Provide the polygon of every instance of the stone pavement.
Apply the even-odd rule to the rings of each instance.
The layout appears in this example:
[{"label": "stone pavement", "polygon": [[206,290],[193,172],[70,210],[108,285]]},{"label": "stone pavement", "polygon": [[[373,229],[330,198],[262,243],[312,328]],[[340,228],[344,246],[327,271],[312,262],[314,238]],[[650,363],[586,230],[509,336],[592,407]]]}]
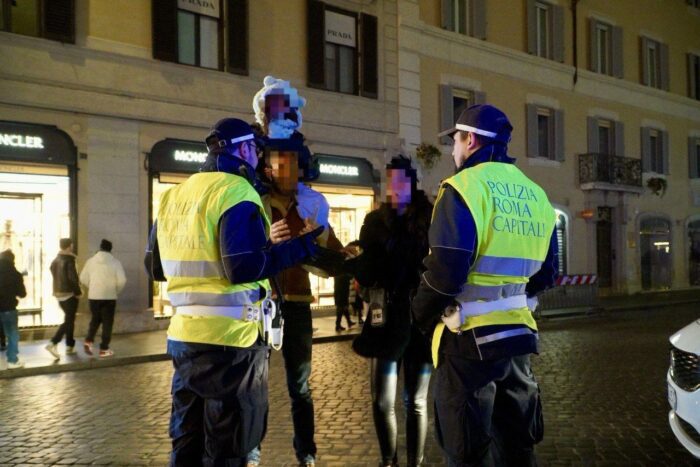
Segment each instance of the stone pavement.
[{"label": "stone pavement", "polygon": [[[668,365],[668,336],[700,315],[696,306],[688,305],[670,308],[612,313],[582,318],[548,320],[541,325],[542,353],[533,359],[535,373],[541,384],[546,425],[544,441],[536,448],[541,466],[691,466],[700,464],[677,443],[668,426],[665,376]],[[169,448],[167,429],[170,406],[169,389],[172,368],[166,361],[93,370],[0,380],[0,465],[166,465]],[[367,361],[353,354],[348,341],[314,345],[312,387],[316,408],[318,466],[375,466],[379,457],[370,408]],[[293,465],[292,431],[281,356],[273,352],[270,373],[270,413],[268,433],[263,446],[263,466]],[[425,466],[445,465],[432,435],[432,409]],[[405,436],[400,435],[400,461],[403,466]],[[397,406],[402,434],[403,413],[399,396]]]},{"label": "stone pavement", "polygon": [[[82,348],[83,341],[81,336],[76,336],[77,342],[76,347],[77,355],[65,356],[65,341],[59,344],[61,359],[57,362],[44,348],[48,343],[49,339],[20,342],[20,357],[25,363],[25,369],[6,370],[7,364],[5,353],[0,353],[0,379],[96,368],[102,368],[130,364],[169,360],[166,351],[166,330],[114,335],[110,347],[115,351],[115,356],[102,359],[86,355]],[[339,332],[335,332],[335,312],[323,311],[318,311],[313,314],[313,325],[315,330],[313,337],[315,343],[330,342],[340,340],[351,339],[359,333],[360,329],[357,325],[348,330]],[[99,334],[95,343],[99,343]],[[342,326],[346,327],[345,319]]]}]

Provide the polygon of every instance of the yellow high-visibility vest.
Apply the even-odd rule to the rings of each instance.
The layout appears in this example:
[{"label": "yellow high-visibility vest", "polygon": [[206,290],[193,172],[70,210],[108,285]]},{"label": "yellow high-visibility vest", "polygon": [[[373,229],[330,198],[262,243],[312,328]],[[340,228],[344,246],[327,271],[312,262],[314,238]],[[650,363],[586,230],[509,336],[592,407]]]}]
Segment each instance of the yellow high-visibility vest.
[{"label": "yellow high-visibility vest", "polygon": [[[464,201],[473,216],[476,228],[477,240],[475,260],[458,300],[462,302],[487,302],[523,294],[529,278],[540,269],[547,255],[556,219],[555,213],[543,189],[523,174],[515,165],[497,162],[487,162],[459,172],[442,183],[435,205],[439,204],[446,185],[452,186]],[[520,308],[499,310],[464,318],[460,330],[464,331],[481,326],[521,324],[537,331],[537,325],[529,309],[525,306]],[[433,342],[438,345],[445,324],[439,322]]]},{"label": "yellow high-visibility vest", "polygon": [[269,235],[269,220],[265,214],[258,194],[247,180],[239,176],[221,172],[206,172],[192,175],[187,181],[170,189],[163,194],[157,218],[157,238],[164,274],[168,281],[167,290],[171,304],[175,307],[200,306],[198,316],[177,313],[172,317],[168,331],[168,338],[177,341],[244,347],[251,346],[262,331],[261,321],[247,321],[222,315],[221,310],[237,308],[248,305],[258,305],[269,292],[270,286],[267,279],[244,284],[231,284],[224,274],[219,244],[219,221],[226,211],[239,203],[247,201],[257,205],[266,225],[266,235]]}]

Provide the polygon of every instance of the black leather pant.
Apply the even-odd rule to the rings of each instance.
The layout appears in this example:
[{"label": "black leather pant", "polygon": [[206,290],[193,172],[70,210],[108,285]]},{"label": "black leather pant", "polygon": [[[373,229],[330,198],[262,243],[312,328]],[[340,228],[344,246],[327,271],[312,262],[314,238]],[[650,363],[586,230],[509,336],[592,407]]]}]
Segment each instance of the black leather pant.
[{"label": "black leather pant", "polygon": [[428,428],[428,412],[427,401],[430,377],[432,368],[431,364],[407,356],[398,361],[374,358],[370,359],[370,376],[373,416],[380,447],[383,465],[397,464],[397,441],[398,437],[395,404],[399,367],[403,363],[404,369],[404,404],[406,412],[406,429],[407,463],[409,467],[420,465],[423,458],[425,441]]}]

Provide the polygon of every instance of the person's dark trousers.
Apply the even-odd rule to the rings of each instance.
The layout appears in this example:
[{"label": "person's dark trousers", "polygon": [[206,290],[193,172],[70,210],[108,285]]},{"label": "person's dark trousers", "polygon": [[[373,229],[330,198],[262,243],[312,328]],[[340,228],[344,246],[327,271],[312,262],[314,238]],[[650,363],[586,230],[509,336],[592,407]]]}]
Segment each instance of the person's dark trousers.
[{"label": "person's dark trousers", "polygon": [[172,405],[169,432],[172,442],[172,450],[169,465],[174,467],[221,466],[233,467],[246,466],[246,454],[262,442],[267,429],[268,405],[268,381],[269,348],[259,342],[248,348],[244,348],[168,341],[168,352],[172,358],[175,372],[172,383]]},{"label": "person's dark trousers", "polygon": [[285,302],[281,307],[284,320],[284,330],[282,350],[286,373],[288,391],[291,399],[291,408],[294,431],[293,445],[299,461],[305,461],[310,456],[315,457],[316,447],[314,440],[314,410],[309,383],[311,371],[312,343],[312,324],[310,304],[299,302]]},{"label": "person's dark trousers", "polygon": [[[447,456],[449,466],[537,466],[533,447],[543,437],[543,420],[539,389],[531,370],[529,355],[525,355],[489,361],[471,360],[441,353],[439,365],[435,372],[434,392],[436,435],[439,444]],[[500,451],[496,451],[494,445],[495,432],[498,436]]]},{"label": "person's dark trousers", "polygon": [[74,327],[77,309],[78,307],[78,299],[74,296],[70,298],[59,302],[60,306],[64,312],[64,322],[59,327],[51,342],[55,345],[59,343],[65,335],[66,341],[66,346],[71,347],[75,346],[74,331]]},{"label": "person's dark trousers", "polygon": [[114,319],[116,304],[116,300],[91,300],[89,302],[89,306],[91,313],[91,320],[89,326],[88,333],[86,337],[86,342],[93,342],[99,326],[102,325],[102,333],[101,337],[100,350],[108,350],[110,344]]},{"label": "person's dark trousers", "polygon": [[350,326],[352,322],[350,316],[349,312],[349,308],[346,304],[345,306],[336,306],[336,328],[341,327],[343,315],[345,318],[348,326]]}]

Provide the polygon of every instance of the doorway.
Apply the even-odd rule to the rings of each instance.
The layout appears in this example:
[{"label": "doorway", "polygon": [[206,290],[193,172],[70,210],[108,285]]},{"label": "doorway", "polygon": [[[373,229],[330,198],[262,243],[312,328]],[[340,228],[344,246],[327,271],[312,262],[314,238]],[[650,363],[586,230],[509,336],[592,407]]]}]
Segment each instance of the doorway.
[{"label": "doorway", "polygon": [[670,289],[672,282],[671,237],[671,228],[670,221],[657,217],[643,219],[640,224],[641,279],[642,283],[642,289],[647,290],[659,290]]},{"label": "doorway", "polygon": [[597,273],[599,287],[612,287],[612,277],[614,254],[613,243],[612,220],[612,208],[608,207],[598,207],[598,220],[596,224],[596,241]]}]

